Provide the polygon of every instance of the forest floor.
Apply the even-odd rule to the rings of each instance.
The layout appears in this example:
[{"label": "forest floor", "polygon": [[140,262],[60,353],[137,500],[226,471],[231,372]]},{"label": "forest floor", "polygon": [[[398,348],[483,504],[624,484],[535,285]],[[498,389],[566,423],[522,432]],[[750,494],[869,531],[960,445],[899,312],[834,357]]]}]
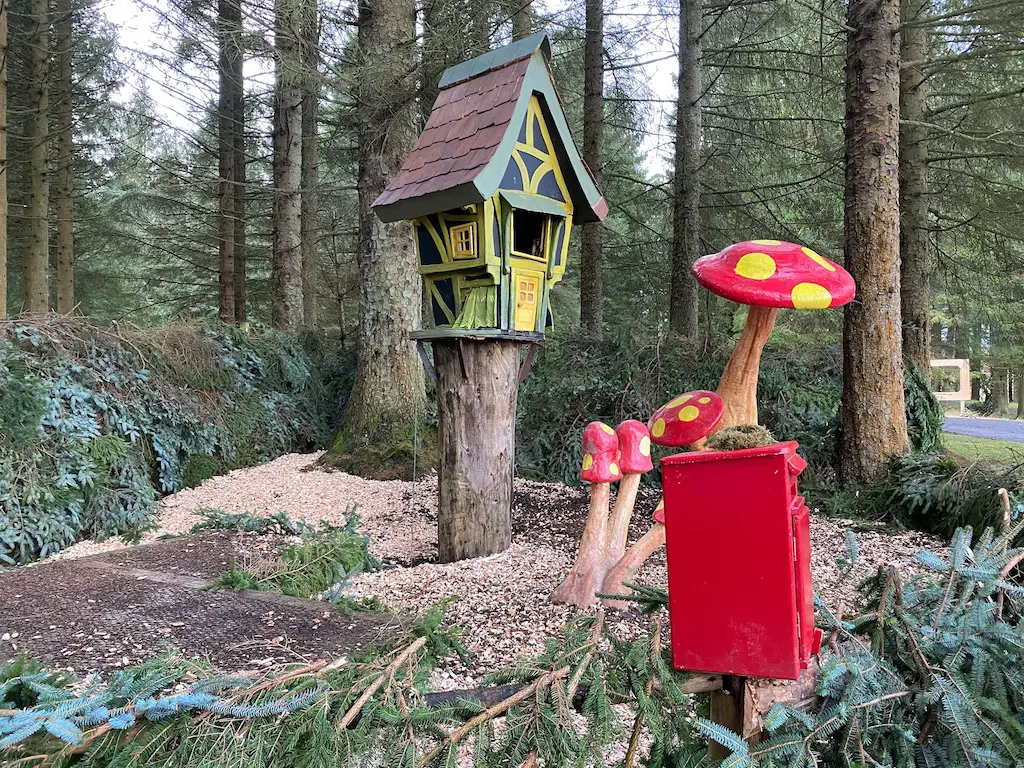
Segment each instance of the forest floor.
[{"label": "forest floor", "polygon": [[[446,621],[464,628],[471,659],[447,661],[434,682],[439,689],[474,687],[482,675],[540,651],[546,639],[556,635],[577,610],[546,601],[572,563],[588,509],[586,488],[515,480],[512,547],[499,555],[451,564],[436,564],[436,477],[427,476],[414,483],[369,480],[316,468],[317,455],[293,454],[255,468],[236,471],[162,500],[157,529],[144,536],[144,546],[128,547],[118,541],[80,543],[45,562],[0,574],[0,658],[21,647],[80,673],[140,662],[170,644],[190,655],[206,656],[223,669],[242,669],[288,660],[336,657],[398,630],[406,618],[450,597]],[[351,597],[376,596],[392,613],[342,614],[321,603],[271,595],[202,589],[228,567],[229,560],[272,556],[283,538],[221,532],[189,534],[203,508],[264,515],[284,511],[295,520],[344,524],[354,505],[359,518],[358,530],[370,538],[370,551],[386,563],[385,570],[357,575],[351,582]],[[842,579],[836,561],[843,554],[847,522],[812,516],[813,571],[816,589],[830,605],[851,608],[856,581],[885,562],[916,571],[916,555],[923,547],[942,549],[942,543],[918,532],[859,531],[860,557],[854,577]],[[624,637],[646,630],[651,619],[629,612],[608,615],[606,623]],[[630,532],[633,540],[647,529],[658,491],[642,490]],[[666,572],[663,550],[646,563],[637,581],[665,586]]]}]

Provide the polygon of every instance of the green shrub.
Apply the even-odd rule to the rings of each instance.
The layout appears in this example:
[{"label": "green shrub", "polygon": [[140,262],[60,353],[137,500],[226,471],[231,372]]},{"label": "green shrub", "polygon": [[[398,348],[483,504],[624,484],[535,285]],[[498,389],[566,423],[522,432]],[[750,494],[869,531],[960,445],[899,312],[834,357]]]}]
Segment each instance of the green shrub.
[{"label": "green shrub", "polygon": [[294,450],[308,450],[324,445],[332,436],[336,387],[320,373],[321,365],[339,367],[325,343],[318,347],[319,359],[285,336],[268,330],[250,334],[235,330],[180,323],[148,330],[94,327],[79,319],[53,317],[40,321],[0,321],[0,560],[11,565],[49,555],[83,537],[136,536],[151,523],[155,499],[231,468],[255,464]]}]

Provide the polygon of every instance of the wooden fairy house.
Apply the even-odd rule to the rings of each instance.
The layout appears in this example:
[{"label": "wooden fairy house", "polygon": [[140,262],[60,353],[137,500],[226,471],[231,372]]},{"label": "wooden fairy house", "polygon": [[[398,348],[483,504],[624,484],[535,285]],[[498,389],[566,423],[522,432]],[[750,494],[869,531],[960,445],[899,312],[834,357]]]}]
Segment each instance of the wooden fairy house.
[{"label": "wooden fairy house", "polygon": [[538,33],[450,68],[443,73],[438,96],[422,133],[394,180],[373,204],[377,215],[384,221],[411,220],[415,227],[420,269],[430,304],[433,328],[413,335],[419,339],[467,336],[537,338],[552,324],[549,291],[565,272],[571,224],[603,221],[608,209],[572,139],[549,69],[550,44],[546,35]]}]

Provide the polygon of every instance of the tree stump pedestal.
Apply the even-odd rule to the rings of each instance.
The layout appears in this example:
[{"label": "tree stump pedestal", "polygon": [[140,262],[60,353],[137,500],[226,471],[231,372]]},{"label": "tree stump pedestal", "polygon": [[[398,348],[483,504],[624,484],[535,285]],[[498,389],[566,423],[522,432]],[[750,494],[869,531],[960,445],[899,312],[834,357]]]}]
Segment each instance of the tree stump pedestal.
[{"label": "tree stump pedestal", "polygon": [[440,562],[451,562],[494,554],[505,550],[511,545],[511,511],[515,448],[515,425],[522,342],[518,340],[457,337],[432,339],[437,383],[438,425],[440,457],[439,480],[438,536]]}]

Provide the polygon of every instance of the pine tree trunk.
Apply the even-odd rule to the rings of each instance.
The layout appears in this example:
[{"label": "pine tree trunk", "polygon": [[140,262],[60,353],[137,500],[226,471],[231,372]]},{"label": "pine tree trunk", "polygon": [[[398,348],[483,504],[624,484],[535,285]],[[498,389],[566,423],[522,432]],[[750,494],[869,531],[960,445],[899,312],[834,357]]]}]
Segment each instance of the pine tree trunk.
[{"label": "pine tree trunk", "polygon": [[22,299],[23,311],[31,313],[46,313],[49,308],[49,179],[47,166],[49,143],[49,71],[50,38],[49,31],[49,6],[47,0],[32,0],[30,7],[30,23],[32,31],[29,43],[29,107],[25,119],[24,133],[28,147],[28,195],[25,213],[26,233],[23,256]]},{"label": "pine tree trunk", "polygon": [[301,69],[298,43],[301,23],[300,0],[275,0],[275,41],[276,57],[273,159],[274,181],[274,224],[272,278],[272,325],[278,330],[295,333],[303,326],[303,313],[301,231],[301,156],[302,152]]},{"label": "pine tree trunk", "polygon": [[438,542],[440,562],[450,562],[502,552],[511,545],[511,512],[515,443],[515,423],[520,353],[520,344],[506,341],[479,341],[441,340],[433,343],[437,377],[439,446],[443,457],[439,470]]},{"label": "pine tree trunk", "polygon": [[218,208],[219,282],[218,303],[219,317],[222,322],[230,324],[236,321],[235,300],[235,231],[236,203],[235,190],[237,175],[235,167],[235,114],[234,109],[236,60],[240,55],[237,42],[241,31],[241,10],[238,0],[218,0],[217,32],[219,53],[218,65],[219,85],[218,112],[218,155],[219,163]]},{"label": "pine tree trunk", "polygon": [[75,307],[74,274],[74,151],[72,89],[73,65],[73,17],[71,0],[58,0],[55,4],[56,59],[57,63],[56,158],[57,181],[56,208],[56,274],[57,284],[56,307],[59,314],[71,314]]},{"label": "pine tree trunk", "polygon": [[247,324],[246,293],[246,201],[247,165],[245,139],[246,114],[244,68],[244,48],[241,21],[241,0],[235,0],[239,7],[239,33],[235,40],[236,50],[231,62],[231,95],[233,171],[233,223],[234,259],[233,282],[235,323],[239,325]]},{"label": "pine tree trunk", "polygon": [[533,33],[532,3],[528,0],[512,0],[513,4],[512,15],[512,37],[514,41],[530,35]]},{"label": "pine tree trunk", "polygon": [[679,49],[679,77],[677,101],[673,198],[673,234],[671,258],[671,277],[669,314],[671,330],[682,337],[694,339],[698,331],[698,285],[691,272],[691,267],[700,254],[700,176],[702,71],[701,34],[703,30],[703,0],[680,0]]},{"label": "pine tree trunk", "polygon": [[7,290],[8,210],[8,167],[7,144],[8,133],[7,124],[7,73],[9,0],[0,0],[0,318],[7,316]]},{"label": "pine tree trunk", "polygon": [[302,155],[301,184],[302,188],[301,211],[302,275],[304,310],[304,322],[307,328],[318,328],[318,246],[320,233],[318,220],[319,211],[318,125],[320,90],[319,68],[320,58],[320,26],[317,0],[303,0],[302,63],[304,82],[302,102]]},{"label": "pine tree trunk", "polygon": [[[586,0],[586,25],[584,57],[583,135],[582,156],[592,172],[599,187],[601,182],[604,112],[603,82],[604,78],[603,45],[603,0]],[[583,225],[581,236],[580,286],[581,324],[584,333],[592,339],[600,339],[603,331],[602,316],[603,289],[602,282],[602,222]]]},{"label": "pine tree trunk", "polygon": [[[412,228],[408,222],[382,223],[369,207],[400,167],[415,141],[415,17],[413,0],[360,0],[358,36],[360,68],[355,74],[359,148],[358,161],[359,237],[357,255],[360,288],[359,343],[356,378],[338,437],[324,462],[349,470],[409,477],[417,454],[416,427],[423,414],[424,384],[422,368],[408,332],[421,326],[421,285]],[[420,460],[415,468],[424,472],[429,468]]]},{"label": "pine tree trunk", "polygon": [[[921,125],[926,119],[927,86],[919,63],[914,63],[902,69],[900,77],[900,110],[899,147],[901,295],[903,355],[926,373],[930,370],[930,321],[931,301],[929,256],[927,131]],[[925,26],[903,26],[901,34],[901,55],[904,62],[920,62],[928,55],[927,33]],[[901,22],[905,25],[920,18],[931,7],[931,0],[901,0]]]},{"label": "pine tree trunk", "polygon": [[908,451],[901,335],[898,184],[899,0],[851,0],[849,5],[846,80],[845,260],[858,286],[857,299],[846,306],[844,332],[843,435],[841,467],[844,483],[855,485],[867,483],[883,469],[888,457]]}]

